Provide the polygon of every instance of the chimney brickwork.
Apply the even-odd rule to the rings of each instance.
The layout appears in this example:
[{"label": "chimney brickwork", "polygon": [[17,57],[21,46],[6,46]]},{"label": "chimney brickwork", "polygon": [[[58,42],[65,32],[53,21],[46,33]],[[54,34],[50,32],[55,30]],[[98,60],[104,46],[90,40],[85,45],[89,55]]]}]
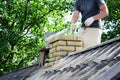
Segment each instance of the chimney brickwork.
[{"label": "chimney brickwork", "polygon": [[57,36],[52,38],[48,40],[49,46],[50,44],[50,52],[49,50],[50,55],[50,59],[49,60],[48,59],[49,63],[47,63],[46,62],[45,67],[49,67],[55,64],[55,62],[73,52],[82,50],[83,42],[82,43],[82,38],[81,38],[77,36],[63,35],[59,35],[61,36]]}]

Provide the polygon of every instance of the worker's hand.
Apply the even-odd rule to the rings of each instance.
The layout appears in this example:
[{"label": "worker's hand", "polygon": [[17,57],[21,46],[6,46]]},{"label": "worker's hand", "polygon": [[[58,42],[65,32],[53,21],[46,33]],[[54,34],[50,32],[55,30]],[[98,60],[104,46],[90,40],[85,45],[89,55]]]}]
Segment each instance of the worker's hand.
[{"label": "worker's hand", "polygon": [[91,18],[86,19],[84,23],[86,25],[84,26],[89,26],[94,22],[94,18],[93,17],[89,17]]},{"label": "worker's hand", "polygon": [[75,24],[73,22],[71,25],[71,31],[74,32],[75,30]]}]

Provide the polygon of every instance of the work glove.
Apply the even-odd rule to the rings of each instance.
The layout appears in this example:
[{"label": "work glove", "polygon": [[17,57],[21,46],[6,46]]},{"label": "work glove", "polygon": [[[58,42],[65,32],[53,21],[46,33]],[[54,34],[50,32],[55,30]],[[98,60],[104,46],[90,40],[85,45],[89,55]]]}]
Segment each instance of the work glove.
[{"label": "work glove", "polygon": [[84,23],[86,25],[84,26],[89,26],[95,21],[93,17],[89,17],[91,18],[86,19]]},{"label": "work glove", "polygon": [[75,30],[75,24],[73,22],[71,25],[71,31],[74,32]]}]

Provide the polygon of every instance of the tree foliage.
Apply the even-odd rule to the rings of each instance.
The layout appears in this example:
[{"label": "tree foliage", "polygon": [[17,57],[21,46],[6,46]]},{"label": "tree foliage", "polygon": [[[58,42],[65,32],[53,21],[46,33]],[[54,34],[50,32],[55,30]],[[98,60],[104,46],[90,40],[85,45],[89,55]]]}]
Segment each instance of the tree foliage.
[{"label": "tree foliage", "polygon": [[[70,0],[64,1],[66,0],[0,0],[0,75],[2,75],[8,72],[10,72],[16,69],[18,69],[34,63],[38,61],[39,54],[38,49],[44,47],[45,47],[44,34],[44,33],[49,31],[54,32],[56,32],[68,26],[65,24],[64,23],[63,19],[64,13],[65,13],[70,9],[71,9],[72,4]],[[64,25],[64,27],[61,27],[61,25]]]},{"label": "tree foliage", "polygon": [[106,0],[109,11],[109,15],[105,18],[105,24],[104,22],[105,27],[104,25],[103,31],[104,29],[105,31],[102,36],[102,41],[105,41],[110,39],[115,38],[119,36],[120,36],[120,10],[119,3],[120,5],[120,0]]}]

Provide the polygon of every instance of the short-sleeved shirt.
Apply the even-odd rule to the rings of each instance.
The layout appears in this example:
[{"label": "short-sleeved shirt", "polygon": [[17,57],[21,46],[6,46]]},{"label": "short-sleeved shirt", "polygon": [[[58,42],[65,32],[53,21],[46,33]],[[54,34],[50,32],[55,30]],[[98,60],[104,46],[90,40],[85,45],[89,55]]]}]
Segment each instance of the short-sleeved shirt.
[{"label": "short-sleeved shirt", "polygon": [[[75,4],[75,10],[79,10],[77,11],[81,12],[82,18],[81,22],[82,20],[82,27],[86,26],[85,25],[84,23],[87,18],[94,16],[100,13],[100,6],[104,4],[106,2],[103,0],[77,0]],[[101,24],[100,20],[97,20],[93,22],[90,26],[90,27],[95,28],[101,28],[102,27]]]}]

